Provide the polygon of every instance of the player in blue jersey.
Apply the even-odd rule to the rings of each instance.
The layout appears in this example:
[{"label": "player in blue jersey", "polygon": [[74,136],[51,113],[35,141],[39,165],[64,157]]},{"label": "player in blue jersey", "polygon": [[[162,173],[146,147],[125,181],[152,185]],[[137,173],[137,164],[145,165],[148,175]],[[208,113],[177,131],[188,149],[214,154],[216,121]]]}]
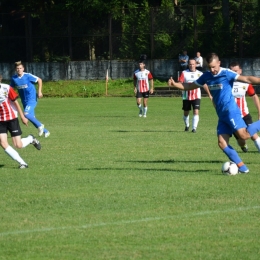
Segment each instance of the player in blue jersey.
[{"label": "player in blue jersey", "polygon": [[38,129],[38,133],[40,137],[44,134],[45,137],[49,137],[50,133],[38,119],[36,119],[34,111],[37,105],[37,95],[36,91],[35,86],[34,84],[38,83],[38,97],[41,98],[43,97],[42,90],[42,79],[36,76],[29,73],[24,72],[24,67],[21,61],[17,61],[19,62],[15,62],[16,74],[17,75],[12,76],[10,85],[14,88],[17,88],[20,97],[23,105],[24,111],[24,116]]},{"label": "player in blue jersey", "polygon": [[240,173],[248,173],[249,170],[237,153],[229,143],[229,139],[234,132],[240,139],[246,140],[253,136],[256,133],[260,131],[260,120],[253,123],[247,126],[241,116],[240,110],[236,103],[232,93],[233,82],[237,80],[247,83],[254,84],[260,84],[260,78],[252,76],[242,76],[228,69],[221,67],[219,58],[216,53],[210,53],[206,59],[210,71],[205,72],[202,76],[192,83],[177,83],[171,77],[168,82],[169,86],[172,86],[182,90],[189,90],[199,88],[206,84],[207,84],[213,98],[213,102],[219,119],[217,127],[218,143],[219,146],[231,161],[235,162],[238,165]]}]

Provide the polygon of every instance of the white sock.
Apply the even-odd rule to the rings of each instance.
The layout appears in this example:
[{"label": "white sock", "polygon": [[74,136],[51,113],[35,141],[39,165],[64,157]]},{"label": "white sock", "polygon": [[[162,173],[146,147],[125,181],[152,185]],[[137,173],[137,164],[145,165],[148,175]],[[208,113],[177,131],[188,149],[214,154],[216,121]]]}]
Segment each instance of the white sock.
[{"label": "white sock", "polygon": [[21,139],[23,146],[23,148],[27,146],[32,143],[33,139],[34,138],[30,135],[25,138],[23,138]]},{"label": "white sock", "polygon": [[183,119],[186,127],[189,127],[189,114],[186,118],[186,116],[183,116]]},{"label": "white sock", "polygon": [[254,139],[254,143],[259,152],[260,152],[260,137],[258,137],[255,141]]},{"label": "white sock", "polygon": [[196,129],[198,125],[199,119],[199,115],[195,115],[193,116],[192,125],[192,129]]},{"label": "white sock", "polygon": [[141,104],[136,106],[138,107],[140,112],[142,112],[142,105]]},{"label": "white sock", "polygon": [[22,159],[16,150],[15,150],[10,146],[8,146],[5,150],[6,153],[14,160],[21,164],[25,164],[27,165],[23,159]]},{"label": "white sock", "polygon": [[146,115],[148,107],[144,107],[143,110],[144,111],[144,115]]}]

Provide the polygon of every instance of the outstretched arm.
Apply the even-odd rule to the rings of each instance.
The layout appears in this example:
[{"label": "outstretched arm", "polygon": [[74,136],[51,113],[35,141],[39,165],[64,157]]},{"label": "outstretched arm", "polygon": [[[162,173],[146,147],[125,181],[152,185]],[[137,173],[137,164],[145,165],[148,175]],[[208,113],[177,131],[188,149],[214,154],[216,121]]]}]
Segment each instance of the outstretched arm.
[{"label": "outstretched arm", "polygon": [[179,89],[182,90],[190,90],[195,89],[201,87],[199,86],[194,83],[185,83],[175,82],[172,77],[168,80],[168,85]]},{"label": "outstretched arm", "polygon": [[257,109],[258,113],[258,120],[260,120],[260,106],[259,97],[255,94],[256,95],[252,96],[253,101]]},{"label": "outstretched arm", "polygon": [[257,84],[260,85],[260,78],[253,76],[245,76],[239,75],[239,78],[238,76],[237,81],[241,81],[247,83],[253,84]]}]

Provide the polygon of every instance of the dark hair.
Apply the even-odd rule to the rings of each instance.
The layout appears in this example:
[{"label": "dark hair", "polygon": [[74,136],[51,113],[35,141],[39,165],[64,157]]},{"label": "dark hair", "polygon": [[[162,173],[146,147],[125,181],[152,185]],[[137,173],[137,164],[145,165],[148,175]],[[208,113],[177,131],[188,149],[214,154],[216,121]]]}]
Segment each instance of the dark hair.
[{"label": "dark hair", "polygon": [[215,58],[215,60],[219,60],[219,56],[215,53],[210,53],[206,56],[206,60],[208,64],[211,63]]},{"label": "dark hair", "polygon": [[195,58],[190,58],[188,61],[189,64],[189,61],[193,60],[196,61]]},{"label": "dark hair", "polygon": [[229,68],[237,66],[241,69],[241,67],[238,61],[233,61],[229,64]]},{"label": "dark hair", "polygon": [[139,63],[145,63],[146,58],[147,60],[147,55],[145,54],[141,54],[139,59]]}]

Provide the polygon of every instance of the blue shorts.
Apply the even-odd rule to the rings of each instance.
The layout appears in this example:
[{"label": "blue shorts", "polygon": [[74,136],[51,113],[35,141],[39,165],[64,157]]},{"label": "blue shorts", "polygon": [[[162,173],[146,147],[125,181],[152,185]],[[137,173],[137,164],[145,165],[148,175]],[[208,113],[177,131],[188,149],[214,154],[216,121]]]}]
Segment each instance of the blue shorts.
[{"label": "blue shorts", "polygon": [[233,110],[231,111],[227,111],[227,113],[221,115],[219,118],[217,129],[217,135],[225,134],[229,134],[230,136],[239,129],[248,127],[241,116],[241,114],[240,110]]},{"label": "blue shorts", "polygon": [[24,113],[25,113],[29,114],[33,116],[35,115],[34,111],[37,104],[37,102],[35,101],[31,102],[30,102],[26,104],[26,107],[24,104]]}]

